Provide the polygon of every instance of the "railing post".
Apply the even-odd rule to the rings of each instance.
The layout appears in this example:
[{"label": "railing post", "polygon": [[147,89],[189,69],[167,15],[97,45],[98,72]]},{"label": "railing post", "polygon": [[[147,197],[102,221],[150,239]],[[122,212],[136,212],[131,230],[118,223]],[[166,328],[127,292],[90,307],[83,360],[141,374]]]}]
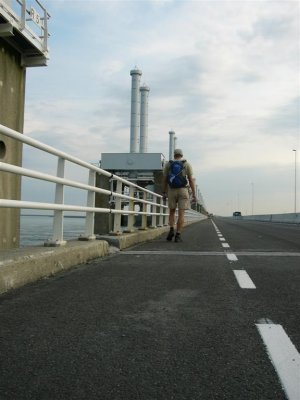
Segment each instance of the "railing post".
[{"label": "railing post", "polygon": [[[114,213],[114,223],[113,230],[112,234],[113,234],[117,235],[121,233],[121,213]],[[120,197],[116,197],[115,202],[115,210],[117,210],[121,211],[122,209],[122,200]],[[123,184],[122,182],[118,180],[117,183],[116,187],[116,191],[118,194],[122,194]]]},{"label": "railing post", "polygon": [[43,8],[44,16],[44,22],[43,31],[44,31],[42,35],[40,36],[43,36],[43,50],[46,51],[47,51],[48,43],[48,14],[45,8]]},{"label": "railing post", "polygon": [[163,205],[163,197],[160,197],[159,200],[159,205],[160,203],[159,209],[159,213],[160,213],[159,217],[159,221],[158,226],[161,227],[164,225],[164,218],[163,214],[164,212],[164,208],[162,207]]},{"label": "railing post", "polygon": [[[63,211],[59,210],[54,210],[53,227],[53,235],[51,240],[44,243],[45,246],[59,246],[64,245],[67,243],[63,239],[63,220],[64,216]],[[55,204],[64,204],[64,185],[56,182],[55,199]],[[65,164],[65,160],[59,156],[57,167],[57,177],[64,178]]]},{"label": "railing post", "polygon": [[[146,230],[147,228],[147,214],[142,214],[141,219],[141,225],[140,230]],[[141,203],[143,204],[142,208],[142,212],[147,213],[147,203],[143,203],[145,202]],[[143,200],[146,201],[147,199],[147,192],[144,191],[143,194]]]},{"label": "railing post", "polygon": [[21,23],[20,28],[21,30],[25,29],[26,13],[26,0],[22,0],[21,3]]},{"label": "railing post", "polygon": [[[133,227],[134,223],[134,218],[135,218],[134,214],[128,214],[128,221],[127,228],[125,232],[130,233],[134,231]],[[129,200],[129,206],[128,204],[129,210],[130,211],[134,211],[135,204],[134,200]],[[129,196],[131,197],[135,197],[134,196],[135,187],[131,186],[130,187],[129,192]]]},{"label": "railing post", "polygon": [[169,218],[168,211],[169,210],[168,205],[168,199],[166,199],[166,204],[165,204],[167,208],[166,209],[165,207],[163,212],[166,214],[168,215],[164,215],[164,226],[168,226],[169,222]]},{"label": "railing post", "polygon": [[[95,213],[93,212],[86,212],[85,228],[85,232],[84,235],[79,237],[79,240],[92,240],[96,239],[96,237],[94,233],[94,221]],[[90,190],[87,193],[87,207],[95,207],[95,192]],[[96,179],[96,172],[90,169],[89,174],[89,178],[88,185],[94,187],[95,187]]]},{"label": "railing post", "polygon": [[[152,228],[156,228],[157,224],[157,216],[152,214],[151,227]],[[153,204],[151,206],[151,213],[157,213],[158,206]],[[152,196],[152,201],[153,203],[157,203],[157,196]]]}]

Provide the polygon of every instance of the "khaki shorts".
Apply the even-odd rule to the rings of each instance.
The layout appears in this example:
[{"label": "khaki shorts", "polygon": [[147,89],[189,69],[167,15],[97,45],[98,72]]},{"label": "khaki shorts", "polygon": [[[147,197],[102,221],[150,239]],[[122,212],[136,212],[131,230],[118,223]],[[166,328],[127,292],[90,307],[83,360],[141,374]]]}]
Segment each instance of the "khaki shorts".
[{"label": "khaki shorts", "polygon": [[190,208],[189,195],[188,188],[168,188],[168,204],[170,209],[176,209],[177,203],[179,209],[188,209]]}]

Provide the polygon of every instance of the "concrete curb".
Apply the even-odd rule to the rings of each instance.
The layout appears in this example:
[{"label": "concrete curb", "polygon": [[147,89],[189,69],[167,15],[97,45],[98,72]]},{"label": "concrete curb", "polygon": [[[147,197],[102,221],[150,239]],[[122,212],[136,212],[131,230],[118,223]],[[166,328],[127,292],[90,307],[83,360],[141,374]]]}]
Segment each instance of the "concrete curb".
[{"label": "concrete curb", "polygon": [[[110,254],[110,246],[113,246],[121,250],[139,243],[142,243],[156,238],[169,230],[168,226],[157,228],[137,231],[133,233],[126,233],[119,236],[114,236],[106,235],[97,237],[98,240],[88,241],[77,241],[79,240],[68,241],[66,245],[61,247],[30,247],[0,251],[0,294],[7,292],[46,277],[51,276],[59,272],[70,269],[78,265],[94,259],[106,256]],[[185,222],[186,226],[190,224],[199,221]]]},{"label": "concrete curb", "polygon": [[152,229],[150,228],[146,230],[140,230],[136,232],[132,233],[126,233],[119,236],[103,235],[97,236],[97,239],[108,241],[109,245],[119,248],[121,250],[130,247],[136,244],[145,242],[149,240],[152,240],[161,235],[169,230],[168,226],[161,227]]},{"label": "concrete curb", "polygon": [[121,250],[139,243],[151,240],[167,231],[169,227],[161,227],[132,233],[124,234],[120,236],[98,236],[100,240],[86,241],[68,241],[66,245],[61,247],[30,247],[0,251],[0,295],[10,290],[15,289],[43,278],[51,276],[59,272],[70,269],[80,264],[90,260],[106,256],[110,254],[110,246],[114,246]]},{"label": "concrete curb", "polygon": [[90,242],[74,241],[69,241],[66,246],[49,248],[41,247],[33,247],[16,249],[0,252],[0,294],[38,280],[55,274],[62,271],[67,270],[75,266],[96,258],[105,256],[109,254],[109,244],[105,241],[94,241]]}]

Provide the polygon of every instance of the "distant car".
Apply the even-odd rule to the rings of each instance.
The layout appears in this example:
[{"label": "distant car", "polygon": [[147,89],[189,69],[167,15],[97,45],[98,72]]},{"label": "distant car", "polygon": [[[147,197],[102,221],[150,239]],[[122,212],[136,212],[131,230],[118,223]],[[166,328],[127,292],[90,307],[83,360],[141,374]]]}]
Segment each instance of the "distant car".
[{"label": "distant car", "polygon": [[242,217],[242,213],[240,211],[236,211],[233,213],[233,217],[237,218],[241,218]]}]

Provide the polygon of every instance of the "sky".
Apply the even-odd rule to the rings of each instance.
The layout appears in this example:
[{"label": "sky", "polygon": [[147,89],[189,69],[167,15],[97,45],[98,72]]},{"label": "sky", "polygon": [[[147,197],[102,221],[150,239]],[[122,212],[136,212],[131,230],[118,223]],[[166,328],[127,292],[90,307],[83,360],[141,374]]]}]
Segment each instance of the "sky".
[{"label": "sky", "polygon": [[[131,79],[129,71],[137,67],[142,71],[141,83],[149,86],[148,152],[169,154],[169,131],[176,131],[177,147],[182,148],[185,158],[192,164],[194,176],[209,212],[219,215],[231,215],[236,209],[245,214],[289,213],[294,211],[295,185],[295,164],[299,173],[300,151],[300,9],[298,1],[236,1],[142,0],[138,1],[116,0],[42,0],[51,17],[49,23],[49,42],[50,58],[47,67],[27,68],[25,119],[24,134],[89,162],[98,163],[102,153],[129,152]],[[23,167],[55,171],[55,164],[25,147]],[[42,190],[34,182],[24,179],[22,199],[41,201],[48,189]],[[297,209],[300,210],[300,179],[298,179],[298,200]]]}]

